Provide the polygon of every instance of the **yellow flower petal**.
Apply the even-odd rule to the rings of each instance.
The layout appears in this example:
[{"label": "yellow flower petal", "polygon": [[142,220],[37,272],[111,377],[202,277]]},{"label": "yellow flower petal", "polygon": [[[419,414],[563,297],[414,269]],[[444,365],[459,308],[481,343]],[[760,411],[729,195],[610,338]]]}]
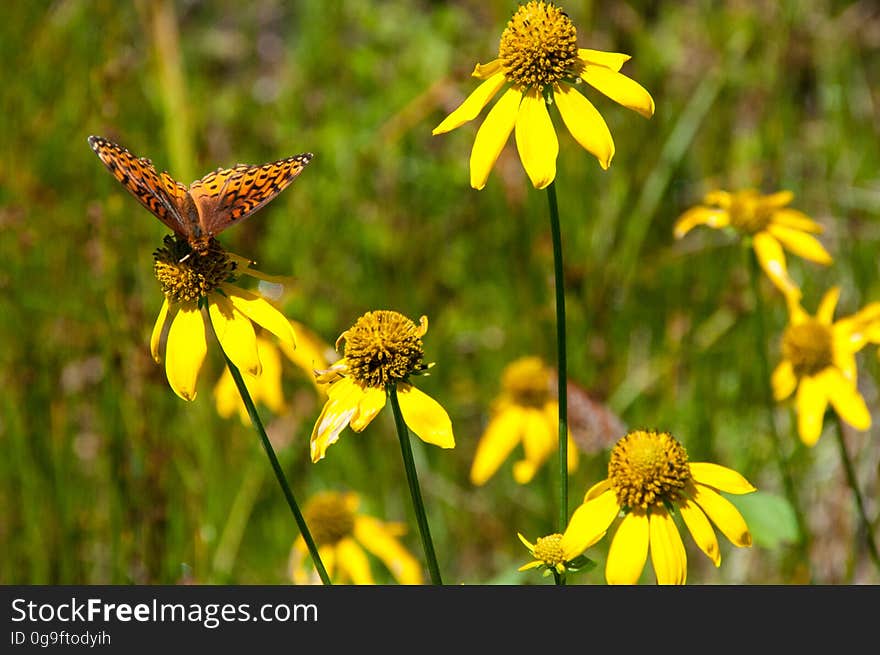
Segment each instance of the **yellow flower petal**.
[{"label": "yellow flower petal", "polygon": [[697,545],[713,562],[716,567],[720,566],[721,556],[717,538],[711,524],[701,509],[695,504],[686,498],[678,503],[680,513],[688,529]]},{"label": "yellow flower petal", "polygon": [[616,72],[620,71],[624,63],[632,58],[630,55],[582,48],[578,50],[578,57],[586,64],[593,64],[606,67]]},{"label": "yellow flower petal", "polygon": [[399,384],[397,389],[400,408],[404,419],[407,425],[419,438],[428,443],[444,448],[454,448],[455,444],[452,430],[451,421],[445,409],[436,401],[410,384]]},{"label": "yellow flower petal", "polygon": [[277,415],[283,413],[286,408],[282,387],[282,370],[281,355],[275,343],[261,335],[256,338],[258,352],[262,366],[262,372],[259,379],[245,377],[245,382],[249,389],[253,387],[255,392],[251,394],[255,401],[261,402]]},{"label": "yellow flower petal", "polygon": [[470,479],[473,485],[481,486],[486,483],[495,473],[519,442],[522,434],[521,427],[522,414],[519,409],[514,406],[507,406],[494,415],[490,420],[478,443],[470,471]]},{"label": "yellow flower petal", "polygon": [[654,114],[655,106],[652,96],[642,86],[627,76],[603,66],[586,64],[580,76],[583,80],[614,101],[648,118]]},{"label": "yellow flower petal", "polygon": [[567,442],[566,455],[567,453],[567,471],[570,473],[574,472],[577,468],[579,460],[579,450],[571,435],[570,429],[569,431]]},{"label": "yellow flower petal", "polygon": [[787,360],[783,360],[776,367],[771,377],[771,382],[774,398],[777,402],[783,400],[791,395],[797,386],[797,379],[791,362]]},{"label": "yellow flower petal", "polygon": [[350,427],[356,432],[361,432],[373,419],[385,405],[387,396],[384,389],[370,388],[363,390],[355,415],[351,418]]},{"label": "yellow flower petal", "polygon": [[602,538],[618,514],[620,509],[614,492],[610,490],[580,505],[573,514],[564,533],[560,543],[566,559],[572,559],[597,542]]},{"label": "yellow flower petal", "polygon": [[610,479],[607,478],[591,486],[586,493],[584,499],[585,502],[597,497],[611,488]]},{"label": "yellow flower petal", "polygon": [[514,477],[519,484],[525,484],[529,482],[540,467],[557,447],[556,426],[555,422],[547,422],[545,413],[539,409],[530,408],[521,410],[520,415],[522,419],[521,433],[525,456],[525,459],[514,464]]},{"label": "yellow flower petal", "polygon": [[332,354],[332,347],[314,332],[301,323],[290,320],[297,339],[296,349],[292,348],[285,342],[278,342],[281,351],[298,367],[305,373],[308,378],[321,393],[326,393],[326,386],[317,382],[314,374],[315,370],[326,370],[329,366],[329,358]]},{"label": "yellow flower petal", "polygon": [[162,336],[164,331],[169,313],[169,301],[164,297],[163,302],[153,328],[151,336],[150,345],[151,354],[156,363],[161,363],[160,345]]},{"label": "yellow flower petal", "polygon": [[597,158],[601,167],[607,171],[615,152],[615,148],[612,136],[602,116],[592,103],[579,92],[570,86],[555,84],[554,89],[554,101],[567,128],[578,144]]},{"label": "yellow flower petal", "polygon": [[194,400],[196,396],[196,383],[199,372],[207,352],[207,345],[204,318],[195,301],[181,305],[171,324],[168,335],[165,354],[166,374],[170,385],[177,395],[186,400]]},{"label": "yellow flower petal", "polygon": [[781,290],[787,297],[799,298],[801,294],[798,286],[788,275],[783,249],[777,240],[768,232],[764,231],[753,235],[753,247],[762,268],[777,288]]},{"label": "yellow flower petal", "polygon": [[330,396],[316,422],[310,438],[310,452],[312,461],[316,462],[323,458],[328,447],[337,441],[340,433],[349,423],[357,408],[363,393],[359,386],[349,378],[345,377],[334,383],[330,390]]},{"label": "yellow flower petal", "polygon": [[735,545],[739,547],[749,547],[752,542],[750,533],[744,519],[732,503],[709,487],[698,484],[689,485],[693,500],[706,514],[724,535]]},{"label": "yellow flower petal", "polygon": [[635,509],[624,517],[613,538],[607,557],[605,573],[607,583],[612,585],[621,584],[636,584],[640,577],[647,559],[649,542],[649,522],[646,513],[640,509]]},{"label": "yellow flower petal", "polygon": [[489,174],[505,145],[515,124],[522,95],[520,90],[512,88],[505,92],[491,110],[477,132],[470,158],[470,166],[471,186],[478,190],[484,188]]},{"label": "yellow flower petal", "polygon": [[538,560],[534,560],[524,565],[520,566],[517,570],[521,572],[537,568],[541,566],[543,562]]},{"label": "yellow flower petal", "polygon": [[818,377],[806,376],[801,379],[796,396],[796,405],[798,417],[798,431],[803,443],[808,446],[813,446],[818,440],[822,432],[824,414],[827,407],[828,398],[825,386]]},{"label": "yellow flower petal", "polygon": [[843,377],[842,373],[831,366],[820,375],[821,381],[825,386],[831,404],[838,415],[847,423],[858,430],[865,431],[869,429],[872,423],[871,416],[864,399],[859,392],[854,382]]},{"label": "yellow flower petal", "polygon": [[269,302],[260,295],[228,283],[222,283],[221,288],[226,294],[233,307],[256,323],[275,335],[280,340],[292,348],[296,348],[296,341],[294,332],[289,320]]},{"label": "yellow flower petal", "polygon": [[502,67],[502,61],[500,58],[491,61],[486,64],[476,63],[472,76],[481,79],[487,79],[500,71]]},{"label": "yellow flower petal", "polygon": [[354,535],[364,548],[380,559],[400,584],[409,585],[418,585],[423,583],[422,567],[416,559],[386,527],[381,521],[369,516],[360,515],[355,518]]},{"label": "yellow flower petal", "polygon": [[824,232],[824,227],[802,212],[789,208],[781,208],[774,212],[772,220],[775,223],[782,225],[804,232],[816,234],[820,234]]},{"label": "yellow flower petal", "polygon": [[699,225],[705,225],[712,228],[722,228],[730,225],[730,219],[729,214],[726,210],[722,209],[697,206],[686,211],[680,216],[676,222],[673,230],[675,238],[679,239],[686,235],[691,229]]},{"label": "yellow flower petal", "polygon": [[521,161],[534,187],[538,189],[546,188],[555,179],[558,150],[558,140],[543,97],[535,87],[522,96],[515,124],[515,139]]},{"label": "yellow flower petal", "polygon": [[688,467],[695,482],[709,486],[724,492],[735,494],[744,494],[756,491],[755,487],[743,476],[735,470],[714,463],[702,462],[691,462]]},{"label": "yellow flower petal", "polygon": [[685,549],[676,525],[666,509],[662,507],[652,508],[649,518],[649,535],[651,559],[658,584],[663,585],[683,585],[686,581],[687,562]]},{"label": "yellow flower petal", "polygon": [[262,369],[256,343],[256,335],[251,321],[241,313],[235,310],[227,298],[220,294],[209,294],[209,313],[214,331],[224,352],[239,370],[252,376],[260,376]]},{"label": "yellow flower petal", "polygon": [[777,209],[789,204],[794,199],[794,193],[788,190],[783,190],[762,197],[760,201],[761,205],[765,208]]},{"label": "yellow flower petal", "polygon": [[352,581],[356,585],[371,585],[375,584],[370,568],[368,557],[362,548],[353,538],[343,538],[337,543],[336,550],[340,575]]},{"label": "yellow flower petal", "polygon": [[219,415],[224,418],[230,417],[243,406],[237,387],[228,368],[224,368],[221,376],[215,386],[213,391],[215,402],[215,407]]},{"label": "yellow flower petal", "polygon": [[706,193],[704,197],[703,202],[708,205],[714,205],[724,209],[728,209],[732,206],[733,194],[727,191],[721,190],[713,190]]},{"label": "yellow flower petal", "polygon": [[828,289],[822,298],[816,313],[816,319],[824,325],[829,326],[833,324],[833,318],[840,294],[840,287],[835,286]]},{"label": "yellow flower petal", "polygon": [[451,113],[432,131],[432,135],[439,135],[450,131],[476,118],[485,106],[506,83],[504,72],[498,72],[487,79],[476,88],[460,106]]},{"label": "yellow flower petal", "polygon": [[829,265],[833,262],[831,256],[818,239],[811,235],[794,228],[771,222],[766,229],[771,234],[789,251],[807,260],[824,265]]}]

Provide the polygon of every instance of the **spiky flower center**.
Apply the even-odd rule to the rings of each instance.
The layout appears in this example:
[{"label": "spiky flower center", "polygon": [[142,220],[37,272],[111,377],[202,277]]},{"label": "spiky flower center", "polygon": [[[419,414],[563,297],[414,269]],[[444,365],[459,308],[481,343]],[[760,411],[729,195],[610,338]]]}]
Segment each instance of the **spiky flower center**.
[{"label": "spiky flower center", "polygon": [[798,377],[815,375],[833,364],[833,355],[832,336],[830,328],[813,318],[803,323],[788,326],[783,334],[782,345],[782,351],[784,358],[791,362],[795,373]]},{"label": "spiky flower center", "polygon": [[741,233],[752,235],[765,229],[770,222],[774,211],[773,207],[767,205],[760,194],[752,190],[746,190],[735,193],[732,198],[729,210],[730,224]]},{"label": "spiky flower center", "polygon": [[538,538],[535,544],[533,553],[534,559],[542,562],[549,567],[555,567],[565,562],[564,553],[561,544],[562,534],[556,533],[547,536]]},{"label": "spiky flower center", "polygon": [[564,79],[576,78],[582,67],[578,54],[576,29],[567,15],[559,8],[551,4],[533,0],[521,6],[509,21],[500,41],[499,54],[507,80],[523,88],[536,87],[539,91]]},{"label": "spiky flower center", "polygon": [[504,392],[515,404],[530,407],[543,407],[550,398],[550,372],[541,359],[537,357],[525,357],[514,361],[505,368],[502,374],[502,388]]},{"label": "spiky flower center", "polygon": [[427,319],[422,317],[419,325],[398,312],[386,310],[378,310],[365,313],[339,338],[345,340],[345,356],[352,378],[364,388],[383,388],[390,384],[405,380],[411,375],[421,372],[427,367],[422,361],[424,352],[421,338],[427,329]]},{"label": "spiky flower center", "polygon": [[611,453],[608,469],[609,479],[621,507],[645,509],[665,501],[673,502],[679,499],[681,492],[691,477],[685,448],[668,433],[638,430],[629,433],[616,444]]},{"label": "spiky flower center", "polygon": [[186,240],[168,235],[163,240],[164,245],[154,251],[154,273],[166,298],[173,303],[191,302],[207,295],[232,275],[236,268],[236,263],[232,261],[216,240],[211,240],[205,253],[200,255],[192,250]]},{"label": "spiky flower center", "polygon": [[335,544],[353,533],[355,516],[343,494],[336,492],[321,492],[311,497],[303,509],[304,519],[308,525],[313,538],[318,546]]}]

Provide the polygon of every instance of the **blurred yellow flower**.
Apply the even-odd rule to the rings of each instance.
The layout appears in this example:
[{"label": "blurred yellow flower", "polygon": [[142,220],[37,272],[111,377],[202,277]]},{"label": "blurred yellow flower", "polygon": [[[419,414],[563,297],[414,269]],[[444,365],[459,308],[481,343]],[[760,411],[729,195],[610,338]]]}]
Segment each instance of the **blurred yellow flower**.
[{"label": "blurred yellow flower", "polygon": [[608,584],[634,584],[638,582],[650,551],[654,573],[659,584],[685,584],[687,570],[686,551],[672,513],[678,513],[700,549],[719,567],[721,560],[717,537],[710,521],[737,547],[751,546],[751,536],[745,521],[733,504],[717,492],[743,494],[755,491],[754,487],[736,471],[716,464],[689,462],[684,447],[668,433],[636,430],[623,437],[612,450],[608,467],[608,477],[587,490],[583,503],[575,510],[559,544],[564,554],[579,553],[600,540],[622,512],[623,516],[613,538],[607,557],[605,574]]},{"label": "blurred yellow flower", "polygon": [[[516,481],[521,484],[529,483],[540,467],[558,447],[558,402],[552,391],[552,372],[539,357],[523,357],[509,364],[502,373],[502,391],[493,404],[492,416],[478,443],[470,473],[471,482],[476,485],[483,485],[492,477],[517,444],[522,443],[524,458],[513,464],[513,474]],[[578,461],[578,450],[569,432],[567,454],[567,465],[570,473],[576,469]]]},{"label": "blurred yellow flower", "polygon": [[[304,506],[303,514],[328,575],[338,584],[370,585],[375,584],[366,550],[381,560],[398,583],[408,585],[418,585],[424,583],[420,565],[401,543],[398,538],[407,532],[403,523],[385,522],[357,511],[361,500],[356,493],[325,491],[313,495]],[[317,577],[311,564],[305,540],[299,535],[293,546],[291,553],[291,577],[295,584],[318,583]]]},{"label": "blurred yellow flower", "polygon": [[316,374],[317,382],[328,385],[329,398],[315,424],[310,443],[312,461],[316,462],[323,458],[328,447],[337,441],[341,431],[348,425],[356,432],[362,432],[385,405],[388,391],[392,385],[396,386],[401,412],[408,427],[423,441],[445,448],[453,448],[455,444],[450,418],[442,405],[409,383],[410,376],[421,374],[430,366],[423,363],[424,350],[421,338],[427,331],[427,317],[421,317],[419,325],[395,311],[379,310],[365,313],[338,338],[336,345],[345,340],[345,355],[329,368]]},{"label": "blurred yellow flower", "polygon": [[577,48],[577,30],[567,15],[558,6],[540,1],[531,1],[518,8],[501,36],[498,58],[486,64],[477,64],[472,75],[483,81],[466,100],[433,130],[434,135],[448,132],[476,118],[487,104],[500,92],[507,87],[477,132],[470,159],[471,187],[481,190],[511,133],[515,130],[515,139],[521,161],[534,187],[545,188],[555,179],[558,142],[548,107],[555,104],[564,123],[576,141],[597,158],[602,168],[607,170],[614,154],[614,143],[606,123],[596,108],[575,87],[585,82],[614,101],[649,118],[653,115],[655,107],[651,95],[635,81],[619,72],[624,63],[630,59],[629,55]]},{"label": "blurred yellow flower", "polygon": [[199,255],[191,250],[185,239],[166,236],[162,247],[154,251],[154,272],[165,297],[151,335],[151,353],[157,363],[164,361],[168,382],[177,395],[186,400],[193,400],[196,396],[196,382],[207,352],[208,330],[214,331],[225,353],[238,369],[251,376],[260,376],[262,369],[254,327],[254,322],[272,333],[289,348],[296,348],[295,335],[290,323],[272,304],[261,295],[232,284],[236,276],[243,275],[264,279],[268,277],[252,268],[251,261],[224,251],[216,240],[212,240],[205,254]]},{"label": "blurred yellow flower", "polygon": [[[258,355],[262,364],[262,373],[257,378],[248,374],[242,374],[251,397],[255,404],[261,402],[276,415],[284,414],[287,408],[282,389],[282,354],[306,373],[307,378],[322,396],[326,396],[326,385],[319,385],[315,378],[314,371],[326,369],[329,364],[327,354],[333,349],[316,334],[297,321],[290,320],[291,325],[297,335],[297,346],[295,350],[287,344],[270,339],[265,331],[259,330],[256,335]],[[214,388],[215,403],[219,415],[227,419],[237,411],[243,423],[250,424],[247,411],[234,380],[228,368],[224,368],[220,378]]]},{"label": "blurred yellow flower", "polygon": [[840,293],[838,286],[827,291],[820,303],[815,316],[810,316],[802,307],[798,299],[789,297],[789,324],[782,336],[782,360],[772,374],[773,395],[777,401],[785,400],[797,389],[795,402],[798,418],[798,431],[803,444],[814,446],[821,434],[824,415],[829,402],[842,420],[859,430],[867,430],[871,425],[871,417],[864,400],[858,390],[855,354],[869,342],[880,342],[880,302],[871,303],[855,314],[834,322],[833,317]]},{"label": "blurred yellow flower", "polygon": [[785,294],[800,297],[800,289],[788,274],[783,248],[807,260],[824,265],[832,264],[832,258],[818,239],[811,235],[822,233],[824,228],[800,211],[787,207],[794,197],[791,191],[782,191],[764,196],[752,188],[731,193],[721,190],[712,191],[704,196],[704,204],[690,209],[680,216],[674,227],[674,237],[681,238],[697,225],[704,225],[718,229],[731,227],[743,236],[751,238],[752,246],[762,268],[777,288]]}]

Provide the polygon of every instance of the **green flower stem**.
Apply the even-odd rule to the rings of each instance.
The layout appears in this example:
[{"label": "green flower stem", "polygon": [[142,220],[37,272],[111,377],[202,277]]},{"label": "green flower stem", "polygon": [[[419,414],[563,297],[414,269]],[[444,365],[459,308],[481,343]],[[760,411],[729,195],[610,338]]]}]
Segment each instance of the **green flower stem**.
[{"label": "green flower stem", "polygon": [[409,432],[404,420],[400,407],[395,384],[391,384],[386,387],[386,392],[392,408],[400,444],[410,492],[431,579],[433,585],[442,585],[442,582],[421,494],[410,442]]},{"label": "green flower stem", "polygon": [[879,572],[880,570],[880,552],[873,536],[873,527],[871,522],[868,518],[851,459],[846,448],[843,423],[839,416],[835,413],[837,430],[836,436],[841,458],[846,474],[848,483],[852,490],[856,503],[857,510],[865,533],[866,541],[871,558]]},{"label": "green flower stem", "polygon": [[748,252],[751,288],[754,299],[755,315],[754,319],[756,347],[761,368],[761,376],[765,385],[764,393],[767,414],[777,462],[787,498],[794,512],[799,532],[799,548],[804,562],[809,564],[809,547],[810,537],[806,521],[802,511],[795,487],[784,452],[780,435],[775,420],[775,401],[771,381],[771,373],[767,348],[768,341],[765,320],[765,308],[759,285],[761,272],[759,263],[753,249],[749,245]]},{"label": "green flower stem", "polygon": [[[547,188],[554,258],[555,295],[558,389],[558,447],[559,469],[559,533],[564,533],[568,518],[568,477],[567,462],[568,458],[567,393],[567,361],[564,276],[561,232],[554,180]],[[565,573],[555,577],[558,585],[565,585]]]},{"label": "green flower stem", "polygon": [[228,357],[221,347],[228,368],[234,380],[253,426],[259,435],[276,477],[301,533],[305,541],[315,567],[323,584],[328,585],[332,584],[321,559],[316,546],[275,453],[274,449],[266,433],[255,406],[239,370]]}]

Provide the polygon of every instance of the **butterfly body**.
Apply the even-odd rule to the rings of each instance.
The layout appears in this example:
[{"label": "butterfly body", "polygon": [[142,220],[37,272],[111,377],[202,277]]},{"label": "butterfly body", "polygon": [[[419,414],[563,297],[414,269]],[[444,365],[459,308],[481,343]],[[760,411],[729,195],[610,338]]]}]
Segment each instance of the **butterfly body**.
[{"label": "butterfly body", "polygon": [[137,157],[125,148],[100,136],[90,136],[88,140],[91,147],[114,177],[152,213],[178,235],[185,238],[196,253],[204,254],[215,236],[233,224],[247,218],[273,199],[292,183],[314,156],[310,153],[304,153],[262,165],[239,164],[229,169],[219,168],[186,186],[175,180],[166,172],[158,172],[149,159]]}]

